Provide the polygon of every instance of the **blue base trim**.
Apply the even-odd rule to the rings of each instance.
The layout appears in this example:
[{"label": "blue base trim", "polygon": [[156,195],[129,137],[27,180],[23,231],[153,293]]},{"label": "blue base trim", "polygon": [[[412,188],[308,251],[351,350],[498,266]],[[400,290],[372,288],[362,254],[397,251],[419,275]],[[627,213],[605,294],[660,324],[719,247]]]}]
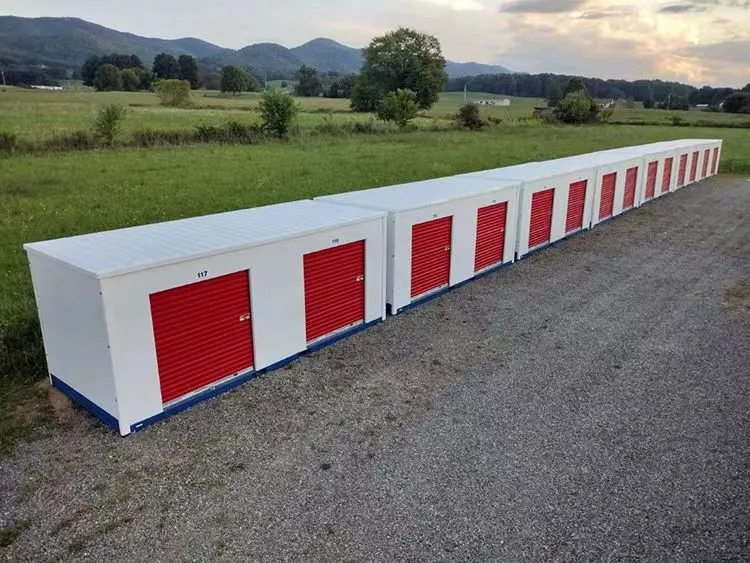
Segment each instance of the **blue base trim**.
[{"label": "blue base trim", "polygon": [[491,274],[512,266],[513,262],[503,262],[487,269],[478,274],[476,274],[469,278],[452,286],[447,287],[412,302],[399,309],[394,313],[391,305],[387,303],[386,310],[387,314],[390,316],[407,311],[413,308],[418,307],[434,299],[484,277]]},{"label": "blue base trim", "polygon": [[382,322],[382,319],[377,319],[368,323],[364,323],[350,329],[337,334],[329,338],[317,342],[311,345],[307,349],[308,352],[315,352],[333,344],[341,340],[349,337],[370,327]]},{"label": "blue base trim", "polygon": [[50,374],[52,386],[70,398],[72,401],[90,412],[105,424],[111,428],[119,432],[119,422],[116,418],[94,403],[52,374]]},{"label": "blue base trim", "polygon": [[295,354],[291,356],[258,371],[258,374],[263,374],[277,370],[282,368],[292,363],[298,359],[301,354]]},{"label": "blue base trim", "polygon": [[[199,403],[220,395],[263,375],[282,368],[298,359],[302,354],[319,350],[376,324],[381,323],[382,318],[363,324],[319,342],[310,347],[304,352],[293,355],[267,367],[241,375],[231,380],[169,407],[160,413],[130,426],[130,431],[134,432],[161,421],[171,416],[181,412]],[[115,429],[119,429],[115,420]]]},{"label": "blue base trim", "polygon": [[566,241],[582,235],[588,232],[597,226],[617,216],[613,216],[592,227],[587,227],[566,235],[562,238],[542,246],[538,247],[522,256],[516,255],[516,261],[522,260],[542,251]]},{"label": "blue base trim", "polygon": [[199,403],[224,393],[241,385],[259,376],[260,372],[253,371],[242,375],[190,398],[184,401],[173,405],[158,414],[135,424],[131,425],[130,430],[134,432],[156,423],[170,416],[183,411]]}]

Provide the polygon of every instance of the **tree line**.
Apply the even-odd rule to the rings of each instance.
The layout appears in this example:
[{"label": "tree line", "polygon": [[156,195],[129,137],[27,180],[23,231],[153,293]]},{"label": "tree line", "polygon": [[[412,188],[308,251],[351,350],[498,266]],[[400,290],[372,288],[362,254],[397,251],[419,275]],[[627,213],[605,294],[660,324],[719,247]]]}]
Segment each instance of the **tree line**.
[{"label": "tree line", "polygon": [[644,107],[662,107],[672,109],[686,109],[691,105],[704,104],[717,107],[730,95],[735,91],[731,88],[714,88],[707,86],[699,89],[687,84],[657,80],[642,80],[630,81],[619,79],[608,80],[547,73],[540,74],[497,74],[472,76],[450,79],[445,88],[449,92],[463,91],[465,87],[471,90],[503,95],[538,98],[546,98],[554,88],[562,88],[573,78],[581,79],[588,93],[595,98],[630,99],[644,103]]},{"label": "tree line", "polygon": [[188,55],[181,55],[177,58],[167,53],[161,53],[156,56],[150,69],[146,68],[138,56],[131,54],[113,54],[101,56],[91,56],[84,63],[80,72],[84,85],[92,86],[101,91],[123,90],[127,91],[150,90],[155,80],[183,80],[188,82],[193,89],[200,87],[199,73],[197,60],[193,57]]}]

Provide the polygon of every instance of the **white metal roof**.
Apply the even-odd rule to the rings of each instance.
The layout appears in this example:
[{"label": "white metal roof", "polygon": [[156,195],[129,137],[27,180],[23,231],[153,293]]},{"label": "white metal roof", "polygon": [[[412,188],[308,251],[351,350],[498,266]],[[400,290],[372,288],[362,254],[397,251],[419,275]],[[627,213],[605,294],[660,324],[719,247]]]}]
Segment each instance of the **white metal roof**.
[{"label": "white metal roof", "polygon": [[518,182],[513,180],[490,178],[478,178],[469,174],[461,175],[357,191],[316,198],[317,201],[327,201],[397,212],[434,205],[518,186]]},{"label": "white metal roof", "polygon": [[109,277],[153,267],[256,246],[386,216],[383,212],[307,200],[268,206],[109,231],[27,244],[23,245],[27,251],[40,254],[69,265],[99,278]]},{"label": "white metal roof", "polygon": [[464,175],[465,177],[504,179],[510,179],[521,182],[527,182],[547,179],[568,174],[580,173],[585,174],[591,173],[597,164],[593,161],[587,162],[585,157],[590,155],[580,155],[580,157],[574,158],[569,157],[539,162],[532,162],[500,168],[476,172]]}]

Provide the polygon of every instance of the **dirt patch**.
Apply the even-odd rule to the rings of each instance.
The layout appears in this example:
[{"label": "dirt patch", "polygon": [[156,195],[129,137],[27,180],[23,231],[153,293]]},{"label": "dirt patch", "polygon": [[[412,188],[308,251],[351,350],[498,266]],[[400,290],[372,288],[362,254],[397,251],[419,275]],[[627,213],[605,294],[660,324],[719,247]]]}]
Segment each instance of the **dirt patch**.
[{"label": "dirt patch", "polygon": [[742,281],[728,288],[725,293],[725,301],[728,309],[733,312],[744,315],[750,321],[750,281]]}]

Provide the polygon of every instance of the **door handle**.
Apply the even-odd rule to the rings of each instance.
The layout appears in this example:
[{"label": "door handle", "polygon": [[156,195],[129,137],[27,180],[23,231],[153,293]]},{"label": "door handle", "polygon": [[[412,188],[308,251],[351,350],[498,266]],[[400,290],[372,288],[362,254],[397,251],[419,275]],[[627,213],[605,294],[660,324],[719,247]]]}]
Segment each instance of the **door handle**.
[{"label": "door handle", "polygon": [[242,322],[249,321],[251,317],[250,313],[246,313],[239,316],[239,321]]},{"label": "door handle", "polygon": [[451,246],[450,245],[446,245],[444,249],[447,252],[451,250]]},{"label": "door handle", "polygon": [[356,277],[356,281],[359,282],[363,282],[365,278],[365,276],[364,275],[360,275]]}]

